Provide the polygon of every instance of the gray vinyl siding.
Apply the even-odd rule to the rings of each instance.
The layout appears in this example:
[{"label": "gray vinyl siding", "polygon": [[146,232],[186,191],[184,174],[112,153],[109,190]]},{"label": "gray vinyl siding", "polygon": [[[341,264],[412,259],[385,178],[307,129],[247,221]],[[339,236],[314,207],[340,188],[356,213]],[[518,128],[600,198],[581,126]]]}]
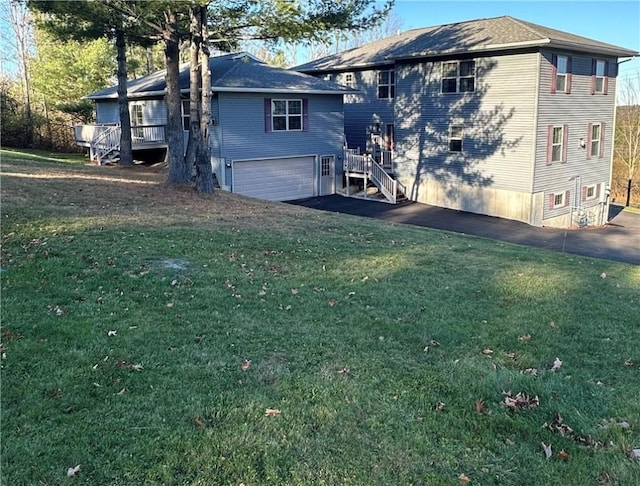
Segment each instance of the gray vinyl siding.
[{"label": "gray vinyl siding", "polygon": [[96,124],[110,124],[119,123],[119,112],[118,103],[113,101],[99,101],[95,103],[96,117]]},{"label": "gray vinyl siding", "polygon": [[[544,192],[544,219],[551,218],[570,212],[570,207],[576,200],[576,192],[583,187],[600,183],[602,192],[610,180],[616,89],[615,69],[617,60],[613,58],[605,58],[609,63],[611,76],[608,81],[608,94],[591,94],[591,81],[592,59],[603,59],[602,56],[591,56],[587,54],[557,51],[542,51],[541,58],[534,192]],[[552,54],[572,56],[572,80],[570,93],[561,92],[551,93]],[[549,126],[568,126],[566,163],[554,162],[547,166],[547,142]],[[605,123],[603,156],[587,158],[587,148],[581,148],[579,142],[581,138],[587,143],[589,123]],[[570,190],[570,203],[568,207],[553,209],[549,208],[549,195],[558,193]],[[582,203],[578,194],[579,205],[586,207],[597,205],[600,198]],[[576,177],[580,178],[577,184]]]},{"label": "gray vinyl siding", "polygon": [[[345,123],[345,137],[349,148],[359,148],[364,152],[367,148],[368,135],[371,127],[378,123],[383,131],[385,124],[394,124],[394,98],[378,99],[378,72],[393,69],[392,65],[375,70],[359,71],[348,72],[353,75],[353,88],[360,91],[356,94],[345,95],[344,111]],[[335,81],[341,84],[346,84],[346,73],[339,73],[334,77]]]},{"label": "gray vinyl siding", "polygon": [[221,156],[222,137],[222,133],[220,125],[219,106],[219,97],[216,95],[211,98],[211,116],[212,124],[210,127],[210,143],[211,156],[217,158]]},{"label": "gray vinyl siding", "polygon": [[[416,189],[424,179],[436,180],[451,187],[459,182],[471,186],[523,192],[530,192],[533,184],[531,167],[533,158],[535,101],[537,74],[537,55],[533,53],[475,58],[476,64],[475,93],[441,93],[441,61],[399,64],[396,68],[395,132],[398,175],[406,179],[414,180]],[[464,132],[462,153],[449,152],[449,128],[451,124],[462,126]]]},{"label": "gray vinyl siding", "polygon": [[[308,95],[244,93],[219,93],[219,105],[220,135],[223,142],[221,155],[227,163],[237,160],[272,158],[311,155],[335,155],[336,161],[341,160],[344,135],[344,121],[342,95]],[[308,99],[308,131],[282,132],[265,132],[264,98],[279,99]],[[341,164],[336,163],[336,176],[342,173]],[[230,183],[230,169],[227,167],[226,181]]]}]

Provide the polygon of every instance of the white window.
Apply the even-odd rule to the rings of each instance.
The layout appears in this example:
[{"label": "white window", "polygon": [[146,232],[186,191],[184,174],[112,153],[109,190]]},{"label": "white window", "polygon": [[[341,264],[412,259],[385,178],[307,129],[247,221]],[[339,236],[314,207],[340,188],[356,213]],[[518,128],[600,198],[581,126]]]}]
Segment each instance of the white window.
[{"label": "white window", "polygon": [[454,61],[442,63],[442,93],[454,93],[471,92],[475,91],[475,61]]},{"label": "white window", "polygon": [[566,194],[565,192],[561,192],[553,195],[552,205],[552,209],[554,209],[566,206]]},{"label": "white window", "polygon": [[462,152],[463,144],[463,127],[459,125],[451,125],[449,129],[449,152]]},{"label": "white window", "polygon": [[556,73],[556,91],[566,92],[567,90],[568,61],[568,56],[557,56]]},{"label": "white window", "polygon": [[590,152],[590,156],[595,157],[600,157],[601,151],[602,128],[601,124],[592,124],[591,128],[590,139],[590,146],[588,149]]},{"label": "white window", "polygon": [[182,100],[182,120],[183,130],[187,131],[190,130],[190,101],[188,100]]},{"label": "white window", "polygon": [[131,107],[131,122],[132,130],[131,128],[132,138],[132,142],[139,142],[143,141],[144,135],[144,129],[140,127],[143,125],[143,105],[139,104],[133,104]]},{"label": "white window", "polygon": [[563,144],[564,138],[563,127],[553,127],[552,139],[551,144],[551,162],[561,162],[563,159]]},{"label": "white window", "polygon": [[352,73],[346,73],[345,76],[345,85],[351,87],[353,87],[354,82],[353,75]]},{"label": "white window", "polygon": [[585,200],[592,200],[596,198],[597,194],[596,185],[586,186],[585,196]]},{"label": "white window", "polygon": [[595,93],[604,93],[605,81],[605,60],[597,60],[595,64]]},{"label": "white window", "polygon": [[273,131],[303,131],[303,111],[302,100],[300,99],[287,100],[277,99],[272,99],[272,127]]},{"label": "white window", "polygon": [[378,72],[378,99],[390,99],[395,97],[395,73],[392,69],[387,71],[382,71]]}]

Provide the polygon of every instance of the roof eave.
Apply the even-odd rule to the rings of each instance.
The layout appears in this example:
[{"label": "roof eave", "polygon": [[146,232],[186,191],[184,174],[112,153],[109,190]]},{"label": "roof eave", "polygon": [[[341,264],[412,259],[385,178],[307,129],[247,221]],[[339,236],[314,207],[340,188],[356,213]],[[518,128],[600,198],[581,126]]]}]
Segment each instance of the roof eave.
[{"label": "roof eave", "polygon": [[619,57],[633,57],[638,56],[638,52],[615,46],[595,46],[567,41],[555,40],[551,40],[549,44],[550,47],[554,47],[582,52],[605,55]]}]

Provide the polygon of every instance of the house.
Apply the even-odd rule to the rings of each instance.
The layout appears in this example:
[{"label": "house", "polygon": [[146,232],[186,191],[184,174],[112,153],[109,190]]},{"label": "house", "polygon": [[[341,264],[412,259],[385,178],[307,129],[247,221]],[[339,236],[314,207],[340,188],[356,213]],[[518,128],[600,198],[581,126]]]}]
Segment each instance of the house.
[{"label": "house", "polygon": [[[337,180],[342,181],[342,162],[344,138],[343,115],[343,95],[354,91],[335,83],[297,72],[269,66],[246,53],[217,56],[210,59],[212,100],[211,111],[210,143],[213,170],[222,188],[240,194],[271,200],[288,200],[335,193]],[[134,154],[153,149],[166,150],[164,131],[167,120],[167,107],[165,101],[165,72],[161,71],[129,82],[128,89]],[[119,150],[120,130],[116,86],[85,96],[95,102],[96,124],[75,126],[77,144],[89,148],[92,158],[102,161]],[[178,77],[183,98],[183,123],[186,142],[188,137],[189,115],[189,66],[183,66]]]},{"label": "house", "polygon": [[[601,224],[606,221],[612,162],[618,58],[637,56],[638,52],[504,16],[412,30],[292,68],[357,89],[359,93],[345,95],[344,111],[346,140],[351,152],[369,153],[369,166],[391,157],[392,174],[409,199],[433,205],[522,221],[537,226],[569,227]],[[347,177],[368,172],[345,157]]]}]

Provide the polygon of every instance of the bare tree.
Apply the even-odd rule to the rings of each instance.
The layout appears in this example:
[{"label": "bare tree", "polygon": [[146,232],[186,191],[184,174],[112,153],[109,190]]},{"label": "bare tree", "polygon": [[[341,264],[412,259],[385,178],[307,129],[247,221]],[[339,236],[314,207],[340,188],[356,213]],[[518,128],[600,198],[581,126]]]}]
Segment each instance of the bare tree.
[{"label": "bare tree", "polygon": [[[640,74],[635,78],[629,78],[622,83],[619,94],[621,106],[617,107],[615,134],[614,157],[614,167],[619,170],[614,170],[614,175],[618,173],[620,178],[624,177],[626,184],[626,207],[630,204],[633,181],[640,165]],[[620,174],[620,167],[624,175]],[[619,185],[621,181],[617,181]]]}]

